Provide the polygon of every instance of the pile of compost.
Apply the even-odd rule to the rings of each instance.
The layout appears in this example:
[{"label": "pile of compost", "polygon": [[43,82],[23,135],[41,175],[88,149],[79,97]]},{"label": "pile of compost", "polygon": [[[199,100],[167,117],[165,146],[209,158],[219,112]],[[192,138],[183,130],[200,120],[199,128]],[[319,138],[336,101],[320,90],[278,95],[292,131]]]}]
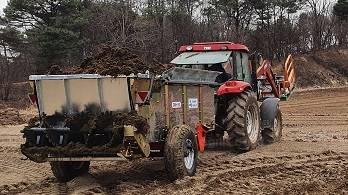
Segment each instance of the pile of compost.
[{"label": "pile of compost", "polygon": [[52,65],[49,69],[47,73],[49,75],[60,75],[68,73],[70,71],[63,71],[63,70],[60,66],[56,65]]},{"label": "pile of compost", "polygon": [[48,72],[48,74],[94,74],[107,75],[116,77],[120,75],[126,75],[149,72],[155,74],[160,74],[167,69],[166,65],[158,63],[146,63],[143,59],[126,48],[122,48],[114,47],[107,45],[101,45],[97,50],[97,51],[94,55],[87,58],[78,66],[73,67],[69,70],[62,70],[57,65],[52,66]]}]

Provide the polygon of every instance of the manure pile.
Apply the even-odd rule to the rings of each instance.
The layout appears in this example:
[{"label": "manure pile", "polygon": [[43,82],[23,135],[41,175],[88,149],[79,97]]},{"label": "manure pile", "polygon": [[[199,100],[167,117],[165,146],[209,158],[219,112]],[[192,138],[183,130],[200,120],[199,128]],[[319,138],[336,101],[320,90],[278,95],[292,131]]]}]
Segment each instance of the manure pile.
[{"label": "manure pile", "polygon": [[79,65],[66,70],[62,70],[59,66],[53,65],[47,73],[52,75],[63,74],[94,74],[107,75],[116,77],[120,75],[127,75],[141,73],[146,73],[146,71],[155,74],[160,74],[170,67],[166,65],[158,63],[147,63],[140,57],[129,50],[124,48],[120,48],[104,45],[97,49],[97,51],[94,55],[87,58]]}]

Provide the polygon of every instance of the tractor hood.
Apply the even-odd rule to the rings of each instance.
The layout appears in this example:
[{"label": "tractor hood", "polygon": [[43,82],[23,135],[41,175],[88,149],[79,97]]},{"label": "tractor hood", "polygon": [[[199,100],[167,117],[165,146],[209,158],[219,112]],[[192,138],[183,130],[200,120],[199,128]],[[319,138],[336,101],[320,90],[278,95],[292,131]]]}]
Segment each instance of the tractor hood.
[{"label": "tractor hood", "polygon": [[222,63],[226,62],[231,55],[232,51],[211,51],[207,52],[185,52],[181,54],[171,61],[172,64],[181,65],[198,65],[196,64],[202,65],[213,64]]}]

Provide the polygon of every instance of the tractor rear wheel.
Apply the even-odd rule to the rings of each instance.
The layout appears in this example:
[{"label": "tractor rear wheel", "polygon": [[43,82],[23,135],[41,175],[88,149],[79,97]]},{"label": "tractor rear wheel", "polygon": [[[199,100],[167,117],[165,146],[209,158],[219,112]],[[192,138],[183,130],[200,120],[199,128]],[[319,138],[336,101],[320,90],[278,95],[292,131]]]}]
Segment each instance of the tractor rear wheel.
[{"label": "tractor rear wheel", "polygon": [[232,144],[235,149],[240,152],[246,152],[256,148],[259,143],[261,137],[260,126],[260,115],[259,108],[256,96],[253,92],[249,90],[237,95],[233,96],[228,102],[227,115],[224,121],[224,125],[228,133]]},{"label": "tractor rear wheel", "polygon": [[59,182],[65,182],[69,181],[78,176],[88,173],[89,169],[90,163],[89,161],[73,162],[63,161],[52,161],[54,162],[50,162],[52,172]]},{"label": "tractor rear wheel", "polygon": [[280,140],[282,136],[282,115],[280,110],[278,107],[277,111],[276,116],[273,123],[273,128],[265,128],[262,132],[262,138],[264,143],[267,144],[271,144],[280,141]]},{"label": "tractor rear wheel", "polygon": [[164,157],[165,167],[169,177],[173,181],[177,179],[181,178],[187,175],[192,176],[195,174],[197,165],[198,153],[198,149],[197,140],[194,132],[187,126],[181,125],[182,126],[177,126],[171,129],[168,134],[167,137],[164,149]]}]

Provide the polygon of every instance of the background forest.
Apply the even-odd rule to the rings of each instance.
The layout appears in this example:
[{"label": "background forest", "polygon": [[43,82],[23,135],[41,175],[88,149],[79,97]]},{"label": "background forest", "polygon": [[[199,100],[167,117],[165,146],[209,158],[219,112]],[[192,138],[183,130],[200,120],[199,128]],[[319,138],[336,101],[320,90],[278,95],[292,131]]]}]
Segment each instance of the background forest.
[{"label": "background forest", "polygon": [[90,55],[101,44],[107,44],[119,47],[125,47],[141,56],[148,62],[155,61],[167,63],[175,56],[177,50],[180,45],[206,41],[229,41],[246,44],[252,51],[263,53],[267,58],[280,60],[289,53],[303,53],[332,48],[348,48],[348,0],[267,0],[263,1],[255,0],[9,0],[0,21],[0,99],[4,100],[8,99],[13,83],[27,80],[27,76],[34,73],[45,73],[51,65],[68,66],[80,64],[83,59]]}]

